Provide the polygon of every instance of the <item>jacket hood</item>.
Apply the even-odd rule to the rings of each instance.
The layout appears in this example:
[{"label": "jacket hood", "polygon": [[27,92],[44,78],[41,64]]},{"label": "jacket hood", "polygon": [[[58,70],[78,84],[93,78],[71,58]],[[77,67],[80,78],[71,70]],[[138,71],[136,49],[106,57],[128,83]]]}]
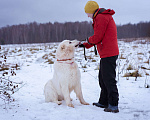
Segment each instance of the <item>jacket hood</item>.
[{"label": "jacket hood", "polygon": [[96,10],[93,15],[93,18],[97,16],[99,14],[107,14],[114,15],[115,13],[115,11],[110,9],[109,9],[100,8]]},{"label": "jacket hood", "polygon": [[101,13],[102,14],[107,14],[114,15],[115,13],[115,11],[110,9],[108,9]]}]

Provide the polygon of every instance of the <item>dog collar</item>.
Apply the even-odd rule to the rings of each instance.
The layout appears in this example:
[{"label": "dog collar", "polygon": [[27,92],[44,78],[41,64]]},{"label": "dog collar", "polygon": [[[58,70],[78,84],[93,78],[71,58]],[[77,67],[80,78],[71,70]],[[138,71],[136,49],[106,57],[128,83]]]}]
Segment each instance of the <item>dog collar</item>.
[{"label": "dog collar", "polygon": [[[68,63],[64,62],[67,64],[73,65],[72,64],[75,62]],[[63,62],[57,61],[60,63],[65,63]]]},{"label": "dog collar", "polygon": [[[60,61],[66,61],[74,59],[72,58],[70,59],[60,59],[62,60],[58,59],[56,60],[60,63],[65,63]],[[71,64],[71,66],[74,62],[74,61],[70,63],[64,62],[67,64]]]},{"label": "dog collar", "polygon": [[72,60],[72,58],[70,59],[57,59],[57,61],[65,61]]}]

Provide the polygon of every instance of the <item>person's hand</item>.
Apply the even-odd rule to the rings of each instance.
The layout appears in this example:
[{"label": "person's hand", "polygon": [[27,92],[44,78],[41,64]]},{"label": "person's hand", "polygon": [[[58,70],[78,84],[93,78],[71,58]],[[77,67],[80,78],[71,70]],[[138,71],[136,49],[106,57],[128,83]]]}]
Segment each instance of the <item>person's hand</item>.
[{"label": "person's hand", "polygon": [[82,44],[80,44],[79,47],[84,47],[82,48],[86,47]]}]

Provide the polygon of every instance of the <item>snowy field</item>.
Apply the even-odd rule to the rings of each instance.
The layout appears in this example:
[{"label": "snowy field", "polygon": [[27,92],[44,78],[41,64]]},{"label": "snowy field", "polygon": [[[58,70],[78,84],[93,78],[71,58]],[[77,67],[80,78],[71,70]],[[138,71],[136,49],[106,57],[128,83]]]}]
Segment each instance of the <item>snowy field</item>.
[{"label": "snowy field", "polygon": [[[4,62],[10,67],[13,65],[17,65],[18,70],[14,69],[15,75],[11,76],[11,69],[4,71],[8,71],[8,75],[2,76],[3,71],[0,71],[0,76],[1,80],[8,77],[12,81],[18,83],[20,89],[13,94],[14,101],[8,104],[7,102],[2,99],[2,94],[0,97],[0,120],[146,120],[150,119],[150,87],[149,89],[150,81],[150,44],[137,44],[138,41],[127,43],[119,40],[119,45],[120,53],[119,58],[117,62],[117,75],[116,80],[118,81],[119,97],[119,113],[106,113],[103,108],[98,108],[92,105],[93,102],[97,102],[99,98],[100,88],[99,89],[98,78],[99,60],[99,56],[94,56],[94,47],[86,51],[87,61],[84,60],[83,49],[79,48],[76,50],[75,57],[81,72],[81,80],[83,95],[85,100],[91,104],[89,105],[82,105],[76,97],[73,91],[71,94],[72,102],[76,108],[71,108],[66,106],[65,101],[63,101],[62,105],[58,105],[54,103],[45,103],[43,91],[45,83],[52,78],[53,74],[53,63],[56,59],[55,56],[56,50],[58,43],[37,44],[15,45],[2,45],[0,51],[0,56],[6,56],[8,60],[5,62],[2,57],[0,59],[0,61]],[[142,76],[136,78],[135,73],[136,71],[136,75]]]}]

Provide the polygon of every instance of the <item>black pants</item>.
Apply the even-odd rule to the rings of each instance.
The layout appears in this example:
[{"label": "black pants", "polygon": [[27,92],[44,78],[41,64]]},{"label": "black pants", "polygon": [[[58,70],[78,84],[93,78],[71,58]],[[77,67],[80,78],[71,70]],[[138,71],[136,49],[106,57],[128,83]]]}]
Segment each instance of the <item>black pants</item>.
[{"label": "black pants", "polygon": [[116,61],[118,57],[118,55],[116,56],[109,57],[105,58],[102,58],[100,61],[99,77],[99,83],[101,90],[100,94],[99,103],[104,105],[108,105],[108,104],[116,106],[118,105],[119,97],[117,86],[116,83],[118,82],[115,80],[116,76]]}]

